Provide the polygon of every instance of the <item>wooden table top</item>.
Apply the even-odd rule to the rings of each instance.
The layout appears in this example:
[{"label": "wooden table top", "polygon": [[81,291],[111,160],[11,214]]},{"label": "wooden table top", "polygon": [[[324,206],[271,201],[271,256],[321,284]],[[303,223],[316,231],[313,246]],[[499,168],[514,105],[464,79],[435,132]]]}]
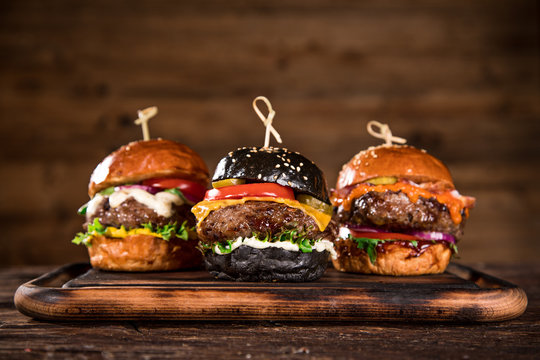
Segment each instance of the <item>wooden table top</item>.
[{"label": "wooden table top", "polygon": [[519,285],[526,291],[529,302],[527,310],[520,318],[506,322],[479,324],[402,323],[350,322],[281,322],[264,321],[250,322],[242,321],[202,322],[198,321],[174,322],[125,321],[109,322],[79,322],[59,323],[36,321],[21,314],[14,308],[13,295],[19,285],[53,269],[52,267],[25,267],[0,270],[0,359],[69,358],[93,359],[172,358],[207,359],[224,358],[256,359],[261,358],[313,358],[317,359],[362,357],[367,358],[411,357],[420,358],[532,358],[540,354],[540,269],[536,264],[504,265],[468,264],[479,270]]}]

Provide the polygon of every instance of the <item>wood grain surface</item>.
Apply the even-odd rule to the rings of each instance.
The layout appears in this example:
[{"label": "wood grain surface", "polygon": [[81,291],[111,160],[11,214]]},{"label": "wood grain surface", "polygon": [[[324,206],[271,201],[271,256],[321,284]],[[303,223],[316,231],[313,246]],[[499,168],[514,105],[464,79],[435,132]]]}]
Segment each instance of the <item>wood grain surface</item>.
[{"label": "wood grain surface", "polygon": [[537,262],[540,242],[532,241],[540,231],[540,195],[536,181],[540,176],[540,101],[539,2],[530,0],[456,1],[339,1],[321,0],[277,2],[239,0],[192,2],[139,0],[127,1],[1,1],[0,7],[0,175],[2,182],[0,189],[0,266],[31,264],[59,264],[87,259],[86,250],[69,243],[83,222],[75,210],[86,201],[89,176],[99,161],[114,149],[142,135],[132,122],[138,109],[155,104],[161,113],[150,122],[151,135],[180,141],[198,150],[212,170],[221,156],[241,145],[263,145],[263,127],[251,108],[251,100],[258,95],[269,96],[277,112],[274,123],[288,148],[300,151],[320,165],[332,186],[342,164],[363,148],[380,143],[366,134],[365,123],[373,119],[390,124],[395,134],[441,158],[449,166],[461,193],[478,198],[459,249],[462,261]]},{"label": "wood grain surface", "polygon": [[508,320],[519,316],[526,310],[527,298],[523,290],[514,285],[457,264],[451,264],[446,274],[409,277],[374,276],[342,273],[330,268],[319,281],[303,283],[251,283],[216,281],[205,271],[190,271],[143,273],[117,273],[94,270],[84,263],[65,266],[19,287],[15,295],[15,305],[24,314],[41,320],[208,320],[339,321],[354,320],[387,321],[483,322]]},{"label": "wood grain surface", "polygon": [[540,323],[540,267],[533,265],[494,265],[474,263],[469,266],[516,284],[525,290],[529,299],[529,305],[525,313],[519,318],[503,322],[472,324],[457,323],[451,324],[411,322],[333,322],[315,321],[311,322],[279,321],[192,321],[170,322],[127,321],[89,322],[57,322],[37,321],[23,315],[16,310],[12,301],[17,286],[54,269],[51,267],[23,267],[0,270],[0,359],[74,358],[79,359],[177,359],[181,358],[198,359],[220,358],[225,359],[351,359],[355,358],[376,359],[384,358],[417,359],[448,358],[456,359],[495,358],[529,359],[537,357],[540,347],[540,335],[537,330]]}]

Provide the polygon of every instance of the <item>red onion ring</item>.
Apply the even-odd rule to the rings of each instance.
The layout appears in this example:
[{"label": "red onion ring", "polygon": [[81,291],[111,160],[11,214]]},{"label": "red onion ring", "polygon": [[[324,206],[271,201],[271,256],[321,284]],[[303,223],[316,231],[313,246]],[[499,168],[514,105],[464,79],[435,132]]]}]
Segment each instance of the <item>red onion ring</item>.
[{"label": "red onion ring", "polygon": [[[421,239],[432,241],[443,241],[451,243],[456,244],[455,237],[449,234],[433,231],[425,231],[412,230],[408,231],[403,231],[399,233],[415,236]],[[368,233],[370,232],[374,233],[391,232],[391,231],[379,229],[371,227],[359,225],[351,224],[346,224],[345,226],[350,229],[355,231]]]}]

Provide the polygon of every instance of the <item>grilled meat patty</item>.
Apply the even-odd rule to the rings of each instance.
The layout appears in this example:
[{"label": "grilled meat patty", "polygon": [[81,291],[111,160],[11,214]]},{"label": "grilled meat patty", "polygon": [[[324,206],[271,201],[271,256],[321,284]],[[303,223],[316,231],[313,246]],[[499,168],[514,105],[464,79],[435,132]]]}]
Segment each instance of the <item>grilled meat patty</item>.
[{"label": "grilled meat patty", "polygon": [[369,192],[354,200],[351,206],[350,211],[346,211],[342,206],[338,207],[335,217],[340,223],[348,223],[380,228],[392,232],[400,232],[408,230],[435,231],[451,234],[458,239],[463,235],[463,229],[465,220],[458,224],[454,223],[446,206],[440,203],[434,198],[426,199],[421,197],[413,204],[405,194],[401,192],[386,191],[388,192]]},{"label": "grilled meat patty", "polygon": [[248,201],[243,204],[233,205],[213,211],[206,217],[200,225],[198,234],[201,241],[209,244],[226,240],[230,240],[240,237],[251,237],[254,233],[263,235],[266,234],[277,234],[285,230],[296,230],[301,233],[305,234],[307,238],[316,239],[326,237],[335,231],[335,227],[329,225],[324,232],[320,232],[318,226],[312,218],[299,209],[290,207],[284,204],[274,202],[254,201]]},{"label": "grilled meat patty", "polygon": [[166,217],[160,216],[152,209],[138,202],[131,197],[115,208],[111,208],[109,204],[108,196],[102,201],[98,210],[93,214],[87,214],[86,222],[83,226],[86,231],[89,224],[93,223],[94,219],[97,217],[102,225],[107,226],[120,227],[122,225],[128,229],[137,228],[141,227],[141,224],[150,223],[155,226],[163,226],[174,223],[181,224],[186,220],[189,226],[194,226],[196,221],[194,216],[191,212],[191,206],[186,204],[180,205],[173,205],[173,213],[171,217]]}]

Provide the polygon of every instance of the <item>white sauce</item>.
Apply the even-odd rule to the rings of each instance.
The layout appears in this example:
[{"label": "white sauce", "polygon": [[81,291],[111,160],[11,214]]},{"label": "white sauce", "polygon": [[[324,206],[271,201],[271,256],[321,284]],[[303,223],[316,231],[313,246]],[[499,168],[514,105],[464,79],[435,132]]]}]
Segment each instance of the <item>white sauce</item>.
[{"label": "white sauce", "polygon": [[87,213],[91,218],[95,214],[100,207],[102,202],[105,198],[104,196],[98,193],[88,202],[87,207]]},{"label": "white sauce", "polygon": [[[266,242],[258,240],[254,237],[246,238],[238,237],[231,244],[232,251],[243,245],[253,247],[251,248],[263,249],[271,247],[275,247],[283,249],[289,251],[300,251],[299,246],[288,241],[270,242]],[[337,254],[331,241],[323,239],[315,242],[313,249],[318,252],[327,251],[331,253],[332,258],[337,259]],[[221,255],[223,254],[220,250],[217,244],[214,248],[215,253]]]},{"label": "white sauce", "polygon": [[338,238],[347,239],[351,233],[349,229],[346,227],[340,227],[339,232]]},{"label": "white sauce", "polygon": [[[178,196],[168,192],[158,192],[157,194],[153,195],[144,190],[137,188],[125,188],[112,193],[109,197],[109,205],[113,208],[119,207],[122,203],[131,198],[153,210],[160,216],[169,217],[172,215],[172,204],[181,205],[185,202]],[[105,196],[98,194],[88,203],[87,213],[91,216],[98,210]]]},{"label": "white sauce", "polygon": [[91,176],[90,181],[96,183],[94,184],[99,184],[103,182],[107,177],[108,176],[113,157],[109,155],[96,167]]},{"label": "white sauce", "polygon": [[153,195],[144,190],[137,188],[126,188],[114,192],[109,197],[109,203],[112,208],[119,207],[122,203],[130,198],[134,199],[138,202],[154,210],[159,215],[165,217],[170,217],[172,214],[172,204],[181,205],[183,204],[183,200],[177,195],[167,192],[158,192],[157,194]]}]

